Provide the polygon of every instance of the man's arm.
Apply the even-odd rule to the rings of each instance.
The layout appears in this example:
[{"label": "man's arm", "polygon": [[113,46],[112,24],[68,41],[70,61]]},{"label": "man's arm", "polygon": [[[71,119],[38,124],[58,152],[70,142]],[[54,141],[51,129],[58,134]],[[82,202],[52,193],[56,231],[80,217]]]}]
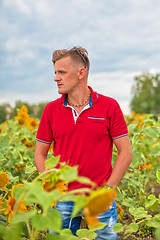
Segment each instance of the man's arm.
[{"label": "man's arm", "polygon": [[44,142],[37,141],[36,146],[34,160],[35,164],[37,168],[38,172],[42,172],[45,171],[45,160],[47,159],[47,155],[50,147],[50,144],[42,143]]},{"label": "man's arm", "polygon": [[133,155],[132,156],[132,151],[130,141],[128,136],[123,136],[125,137],[118,138],[113,140],[114,143],[118,151],[118,155],[119,154],[115,163],[113,169],[112,173],[106,184],[109,186],[114,187],[116,187],[119,183],[123,177],[128,168],[128,167],[132,161]]}]

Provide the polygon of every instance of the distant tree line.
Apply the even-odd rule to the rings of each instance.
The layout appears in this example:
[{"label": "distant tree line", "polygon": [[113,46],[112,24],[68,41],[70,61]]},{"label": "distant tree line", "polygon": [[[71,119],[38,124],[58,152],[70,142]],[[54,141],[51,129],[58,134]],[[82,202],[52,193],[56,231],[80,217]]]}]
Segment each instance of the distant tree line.
[{"label": "distant tree line", "polygon": [[8,103],[4,103],[0,105],[0,123],[1,123],[10,119],[15,118],[13,117],[17,115],[17,110],[20,109],[23,104],[27,106],[30,117],[34,117],[36,119],[40,119],[45,106],[46,106],[47,102],[43,103],[35,104],[30,104],[26,102],[23,102],[19,100],[20,101],[16,101],[15,106],[13,107]]},{"label": "distant tree line", "polygon": [[[143,73],[140,75],[135,77],[134,79],[135,83],[132,87],[131,95],[132,93],[132,99],[130,103],[130,107],[132,111],[133,110],[137,113],[151,113],[155,115],[156,117],[160,115],[160,73],[153,75],[149,73]],[[17,109],[20,109],[23,104],[27,106],[30,117],[33,117],[39,120],[41,116],[45,106],[47,102],[43,103],[35,104],[30,105],[29,103],[20,101],[17,101],[14,107],[10,107],[12,106],[8,103],[5,103],[0,105],[0,123],[1,123],[12,118],[17,115]]]},{"label": "distant tree line", "polygon": [[132,88],[132,93],[133,97],[130,104],[131,108],[131,110],[133,110],[138,113],[151,113],[155,115],[156,116],[160,116],[160,73],[153,75],[149,73],[144,73],[134,78],[135,82],[135,83]]}]

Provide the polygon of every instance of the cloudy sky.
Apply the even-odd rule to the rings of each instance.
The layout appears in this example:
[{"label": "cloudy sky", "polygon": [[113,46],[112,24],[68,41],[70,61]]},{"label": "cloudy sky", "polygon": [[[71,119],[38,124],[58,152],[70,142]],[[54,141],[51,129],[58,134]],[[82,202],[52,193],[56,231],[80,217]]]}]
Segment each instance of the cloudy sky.
[{"label": "cloudy sky", "polygon": [[144,72],[148,72],[155,73],[160,72],[160,0],[146,0],[142,1],[136,0],[34,0],[0,0],[0,104],[4,102],[8,102],[12,104],[17,100],[26,101],[30,103],[35,103],[54,100],[58,97],[56,84],[53,82],[54,72],[51,60],[52,56],[52,52],[56,49],[65,48],[76,46],[84,46],[88,51],[91,64],[89,83],[96,91],[114,98],[119,102],[124,113],[129,113],[129,104],[132,97],[131,92],[131,87],[134,82],[134,77]]}]

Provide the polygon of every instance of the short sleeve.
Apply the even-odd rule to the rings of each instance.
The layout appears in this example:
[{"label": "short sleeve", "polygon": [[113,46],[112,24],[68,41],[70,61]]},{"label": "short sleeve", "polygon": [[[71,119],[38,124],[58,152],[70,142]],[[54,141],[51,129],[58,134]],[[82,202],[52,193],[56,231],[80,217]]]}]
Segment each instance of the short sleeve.
[{"label": "short sleeve", "polygon": [[52,142],[53,138],[53,134],[50,122],[48,106],[47,104],[42,114],[38,128],[37,134],[36,136],[36,140],[39,141],[50,144]]},{"label": "short sleeve", "polygon": [[114,139],[122,137],[128,135],[128,132],[127,125],[124,118],[123,114],[119,105],[117,101],[115,101],[114,106],[112,109],[112,114],[110,116],[110,132],[112,139]]}]

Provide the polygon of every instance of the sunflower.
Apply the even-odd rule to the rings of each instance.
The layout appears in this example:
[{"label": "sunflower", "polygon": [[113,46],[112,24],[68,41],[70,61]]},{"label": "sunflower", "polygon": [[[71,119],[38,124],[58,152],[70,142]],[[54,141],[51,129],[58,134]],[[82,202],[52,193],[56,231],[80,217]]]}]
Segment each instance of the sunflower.
[{"label": "sunflower", "polygon": [[139,165],[139,170],[142,171],[146,170],[145,169],[145,166],[142,164]]},{"label": "sunflower", "polygon": [[132,110],[131,113],[133,115],[137,114],[136,113],[136,112]]},{"label": "sunflower", "polygon": [[22,144],[28,148],[30,150],[34,150],[35,149],[35,145],[31,142],[25,138],[21,140]]},{"label": "sunflower", "polygon": [[7,121],[4,121],[3,124],[5,126],[8,124]]},{"label": "sunflower", "polygon": [[[48,179],[43,178],[42,181],[42,187],[45,191],[49,192],[55,189],[59,189],[60,192],[63,193],[68,189],[66,183],[67,182],[63,182],[65,181],[59,179],[58,181],[51,183],[51,179],[48,178]],[[51,204],[51,208],[54,206],[56,206],[57,202],[55,201]]]},{"label": "sunflower", "polygon": [[139,138],[143,139],[145,136],[145,134],[143,134],[139,136],[141,137]]},{"label": "sunflower", "polygon": [[15,116],[15,120],[18,120],[19,125],[23,126],[27,125],[28,120],[28,116],[26,115],[22,116],[22,115],[18,113],[18,116]]},{"label": "sunflower", "polygon": [[51,183],[51,179],[48,178],[48,179],[43,178],[42,181],[43,179],[42,183],[42,187],[45,191],[49,192],[55,189],[60,189],[58,190],[62,193],[66,191],[68,189],[66,185],[66,181],[65,183],[64,181],[59,179],[59,180],[53,183]]},{"label": "sunflower", "polygon": [[152,168],[152,164],[148,162],[144,162],[144,166],[149,170]]},{"label": "sunflower", "polygon": [[35,118],[31,117],[31,119],[30,117],[27,123],[28,127],[31,131],[35,129],[37,127],[38,123],[38,122]]},{"label": "sunflower", "polygon": [[28,113],[28,109],[26,105],[23,104],[21,107],[20,111],[23,112]]},{"label": "sunflower", "polygon": [[96,192],[95,192],[89,197],[89,201],[88,202],[84,208],[83,212],[85,216],[87,224],[92,227],[92,226],[96,226],[99,225],[98,218],[97,220],[98,215],[105,211],[109,209],[109,207],[113,204],[113,200],[116,196],[116,193],[114,189],[101,189],[100,191]]},{"label": "sunflower", "polygon": [[5,174],[7,173],[1,172],[0,175],[0,188],[2,188],[7,184],[9,184],[9,179],[7,175]]},{"label": "sunflower", "polygon": [[15,167],[16,172],[21,172],[25,170],[26,164],[24,163],[20,164],[17,164]]},{"label": "sunflower", "polygon": [[0,196],[0,213],[3,211],[1,210],[4,203],[2,198]]},{"label": "sunflower", "polygon": [[16,121],[17,119],[19,123],[19,125],[24,126],[27,124],[29,117],[28,110],[26,106],[24,105],[22,105],[20,110],[21,111],[17,112],[17,116],[14,117]]},{"label": "sunflower", "polygon": [[[7,201],[6,199],[7,207],[4,213],[6,215],[8,215],[8,221],[9,223],[12,217],[13,217],[15,204],[16,204],[16,200],[13,193],[14,191],[14,187],[13,185],[11,192],[11,197],[10,195]],[[28,210],[24,203],[24,199],[21,199],[17,210],[19,212],[26,212]],[[15,186],[18,187],[22,186],[22,184],[21,184],[19,185]]]},{"label": "sunflower", "polygon": [[145,166],[142,164],[139,165],[134,167],[134,169],[141,170],[139,171],[144,171],[145,170]]}]

